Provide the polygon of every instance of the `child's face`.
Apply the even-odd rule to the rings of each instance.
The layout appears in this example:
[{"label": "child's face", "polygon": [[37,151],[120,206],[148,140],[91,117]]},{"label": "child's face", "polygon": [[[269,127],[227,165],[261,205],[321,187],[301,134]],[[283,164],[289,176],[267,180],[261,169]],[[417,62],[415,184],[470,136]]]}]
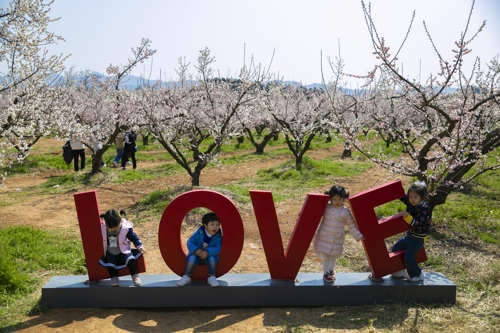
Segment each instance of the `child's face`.
[{"label": "child's face", "polygon": [[417,193],[413,191],[409,191],[408,194],[408,200],[411,205],[414,206],[418,205],[422,201],[422,197]]},{"label": "child's face", "polygon": [[120,225],[118,225],[118,226],[110,228],[111,227],[107,227],[108,231],[113,232],[118,231],[120,229]]},{"label": "child's face", "polygon": [[338,208],[342,206],[344,201],[342,197],[339,195],[333,195],[335,196],[331,197],[330,201],[333,207]]},{"label": "child's face", "polygon": [[220,222],[218,221],[210,221],[205,227],[206,230],[209,235],[214,236],[218,231],[220,227]]}]

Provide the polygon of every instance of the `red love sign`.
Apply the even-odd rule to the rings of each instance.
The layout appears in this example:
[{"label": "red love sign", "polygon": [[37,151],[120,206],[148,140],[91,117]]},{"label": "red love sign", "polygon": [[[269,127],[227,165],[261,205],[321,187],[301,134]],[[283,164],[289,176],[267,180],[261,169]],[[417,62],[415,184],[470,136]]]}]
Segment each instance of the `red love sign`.
[{"label": "red love sign", "polygon": [[[224,275],[235,265],[243,249],[244,231],[242,219],[234,203],[228,198],[218,192],[207,190],[194,190],[179,195],[167,206],[161,218],[158,235],[160,251],[165,262],[172,271],[180,276],[184,274],[186,254],[183,249],[181,239],[181,227],[183,219],[190,210],[200,207],[206,208],[217,214],[220,220],[224,238],[220,255],[220,260],[217,266],[216,276]],[[272,279],[295,280],[321,218],[329,197],[321,194],[308,194],[305,201],[285,252],[284,251],[277,217],[271,192],[265,191],[249,191],[270,273]],[[375,207],[403,196],[404,191],[399,181],[394,181],[355,195],[350,200],[353,215],[364,238],[363,244],[373,276],[377,278],[399,270],[403,268],[403,250],[396,253],[388,253],[383,239],[409,229],[399,214],[382,221],[377,220],[374,209]],[[87,266],[89,280],[93,281],[109,278],[107,271],[97,263],[103,253],[97,195],[95,191],[76,193],[74,196]],[[207,279],[207,270],[205,266],[197,266],[193,274],[194,279]],[[138,261],[138,272],[145,272],[146,268],[143,256]],[[426,261],[424,249],[417,255],[417,262]],[[118,275],[128,275],[128,269],[120,270]]]}]

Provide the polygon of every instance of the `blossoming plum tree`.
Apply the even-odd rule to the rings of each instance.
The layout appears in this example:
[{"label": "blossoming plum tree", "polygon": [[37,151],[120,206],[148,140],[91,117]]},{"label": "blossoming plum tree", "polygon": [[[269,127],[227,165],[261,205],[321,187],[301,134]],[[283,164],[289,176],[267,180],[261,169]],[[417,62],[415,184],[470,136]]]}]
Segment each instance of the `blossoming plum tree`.
[{"label": "blossoming plum tree", "polygon": [[[132,91],[121,89],[120,85],[125,76],[138,64],[150,58],[156,51],[150,48],[151,43],[149,39],[144,38],[138,47],[132,49],[132,55],[124,65],[118,66],[109,65],[105,76],[90,72],[86,75],[80,75],[75,79],[71,81],[67,88],[70,104],[65,122],[58,129],[67,136],[71,136],[81,141],[92,150],[94,156],[91,173],[94,174],[100,170],[102,156],[113,143],[118,135],[125,129],[131,128],[135,124],[133,120],[135,111],[132,106]],[[101,141],[101,145],[95,145],[96,140]]]},{"label": "blossoming plum tree", "polygon": [[[384,94],[374,93],[362,103],[363,112],[377,120],[374,128],[391,136],[391,150],[382,150],[366,141],[359,140],[354,131],[342,131],[347,139],[364,155],[379,165],[395,173],[417,178],[428,183],[430,205],[432,209],[437,205],[443,204],[450,193],[458,190],[481,174],[500,168],[500,108],[499,104],[500,90],[500,63],[497,56],[483,67],[479,58],[473,60],[472,73],[467,73],[464,69],[463,62],[471,51],[470,45],[484,26],[484,22],[473,36],[468,38],[470,18],[473,10],[474,2],[472,4],[469,19],[459,39],[455,42],[454,59],[449,61],[445,59],[438,50],[424,21],[424,27],[436,55],[440,70],[436,75],[431,74],[422,84],[417,78],[413,79],[406,77],[397,65],[398,55],[406,40],[401,45],[395,55],[391,55],[390,50],[384,39],[378,35],[370,10],[363,2],[363,8],[368,28],[374,47],[374,53],[380,63],[375,70],[368,75],[367,86],[374,92],[381,91],[374,86],[381,79],[388,82],[388,89]],[[362,123],[358,122],[357,129],[361,129]]]},{"label": "blossoming plum tree", "polygon": [[[196,68],[197,72],[195,81],[187,80],[189,64],[181,61],[178,71],[179,79],[177,83],[166,87],[159,86],[141,94],[142,98],[138,112],[144,119],[148,119],[146,128],[178,163],[187,171],[191,178],[192,186],[199,186],[201,173],[209,162],[215,160],[223,144],[229,137],[238,133],[235,126],[234,119],[236,114],[243,105],[256,98],[256,90],[267,76],[266,72],[258,67],[251,69],[243,68],[237,79],[233,78],[224,79],[214,76],[215,71],[212,67],[215,60],[207,47],[199,52]],[[194,169],[191,162],[186,156],[186,150],[191,152],[195,162]],[[207,141],[211,141],[205,146],[201,145]]]},{"label": "blossoming plum tree", "polygon": [[13,0],[0,10],[0,61],[5,72],[0,73],[0,167],[7,167],[20,162],[29,154],[30,147],[41,137],[50,133],[50,123],[55,120],[54,116],[57,111],[58,90],[53,89],[51,84],[56,75],[62,71],[65,58],[61,55],[49,55],[48,46],[64,39],[47,30],[49,23],[58,20],[49,18],[50,5],[53,1],[45,2],[41,0]]},{"label": "blossoming plum tree", "polygon": [[278,124],[281,132],[284,133],[286,142],[288,147],[295,157],[296,170],[300,170],[304,154],[309,150],[311,142],[316,135],[323,132],[329,122],[331,111],[326,102],[326,95],[320,90],[308,89],[299,85],[286,85],[280,82],[276,82],[270,85],[269,92],[264,95],[262,99],[262,103],[267,109],[269,113]]}]

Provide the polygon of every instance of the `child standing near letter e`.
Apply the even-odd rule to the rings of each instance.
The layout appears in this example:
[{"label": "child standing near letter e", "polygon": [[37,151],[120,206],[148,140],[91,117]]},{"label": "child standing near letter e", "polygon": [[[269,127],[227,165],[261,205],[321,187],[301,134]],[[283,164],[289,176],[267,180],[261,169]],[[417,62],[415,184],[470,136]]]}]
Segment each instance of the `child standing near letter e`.
[{"label": "child standing near letter e", "polygon": [[404,265],[407,272],[404,270],[399,271],[392,274],[393,277],[402,277],[412,282],[423,281],[425,275],[414,258],[423,246],[426,237],[429,233],[431,219],[432,215],[429,204],[427,200],[427,188],[425,182],[417,181],[410,186],[406,195],[400,199],[406,206],[406,211],[403,212],[403,219],[409,224],[411,228],[404,237],[394,244],[392,248],[392,252],[404,249],[406,249],[404,256]]},{"label": "child standing near letter e", "polygon": [[342,255],[344,247],[345,231],[345,226],[347,226],[356,241],[362,240],[363,236],[358,229],[356,225],[349,209],[344,206],[344,201],[349,195],[347,190],[341,186],[333,186],[326,194],[330,196],[330,201],[326,207],[321,221],[313,241],[313,249],[316,254],[322,258],[322,262],[324,274],[323,279],[327,282],[333,283],[336,278],[334,271],[336,260]]},{"label": "child standing near letter e", "polygon": [[196,265],[201,264],[201,265],[206,264],[208,269],[208,278],[207,282],[213,287],[220,286],[215,276],[216,270],[216,266],[219,260],[219,254],[221,250],[222,242],[222,233],[220,227],[220,222],[216,214],[212,212],[205,214],[202,218],[202,224],[192,235],[187,242],[188,253],[186,259],[186,267],[184,276],[177,282],[177,285],[182,286],[191,283],[191,277]]}]

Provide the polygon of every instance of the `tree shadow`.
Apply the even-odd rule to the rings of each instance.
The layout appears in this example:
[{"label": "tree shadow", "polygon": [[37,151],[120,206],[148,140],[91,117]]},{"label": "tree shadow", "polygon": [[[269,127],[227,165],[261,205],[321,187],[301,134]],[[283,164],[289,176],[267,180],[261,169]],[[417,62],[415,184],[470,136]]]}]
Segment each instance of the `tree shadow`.
[{"label": "tree shadow", "polygon": [[359,306],[287,307],[279,307],[265,308],[261,307],[229,308],[161,308],[119,309],[34,309],[31,315],[39,315],[23,323],[4,328],[0,332],[14,332],[38,326],[55,330],[65,328],[75,330],[71,325],[81,321],[82,329],[91,323],[94,328],[99,327],[99,320],[107,320],[112,321],[112,325],[118,329],[130,332],[175,332],[187,330],[194,332],[210,332],[228,329],[232,331],[260,331],[263,327],[267,329],[278,328],[287,332],[299,330],[303,327],[323,329],[359,330],[369,328],[380,330],[392,330],[400,326],[412,316],[410,309],[417,308],[413,321],[412,329],[417,329],[419,320],[419,308],[425,308],[451,307],[449,304],[421,305],[413,303],[396,303]]}]

